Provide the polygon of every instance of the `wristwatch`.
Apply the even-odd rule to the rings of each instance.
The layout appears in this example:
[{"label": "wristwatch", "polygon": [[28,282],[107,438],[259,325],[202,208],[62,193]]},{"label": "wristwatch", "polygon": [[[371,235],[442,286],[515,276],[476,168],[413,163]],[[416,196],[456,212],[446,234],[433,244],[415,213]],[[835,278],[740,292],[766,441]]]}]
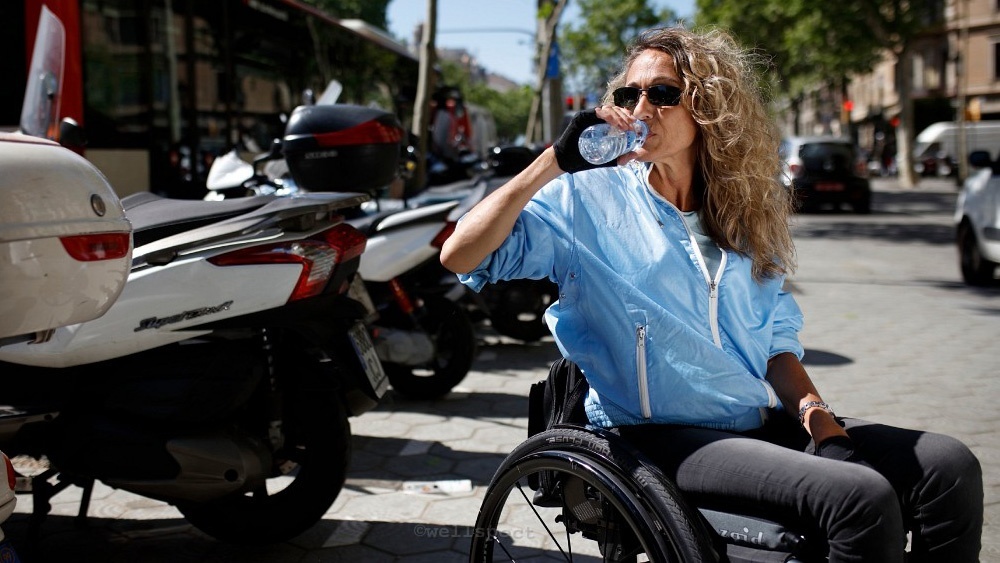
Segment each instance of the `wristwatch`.
[{"label": "wristwatch", "polygon": [[798,419],[801,425],[805,426],[805,415],[808,410],[812,408],[819,408],[829,413],[832,417],[836,416],[830,406],[826,403],[822,401],[809,401],[802,406],[798,412]]}]

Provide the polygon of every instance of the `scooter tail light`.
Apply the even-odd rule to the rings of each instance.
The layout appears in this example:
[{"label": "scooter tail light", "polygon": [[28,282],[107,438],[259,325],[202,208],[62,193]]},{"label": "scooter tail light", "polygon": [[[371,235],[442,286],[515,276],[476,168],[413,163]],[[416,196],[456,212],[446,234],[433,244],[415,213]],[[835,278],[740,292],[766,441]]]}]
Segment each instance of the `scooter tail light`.
[{"label": "scooter tail light", "polygon": [[447,239],[452,235],[456,228],[457,222],[453,221],[449,221],[434,238],[431,242],[431,246],[432,246],[440,250]]},{"label": "scooter tail light", "polygon": [[60,237],[60,241],[69,255],[76,260],[82,262],[91,262],[123,258],[130,252],[130,233],[119,233],[98,233]]},{"label": "scooter tail light", "polygon": [[16,486],[16,474],[13,466],[11,461],[7,455],[0,453],[2,456],[5,464],[7,477],[7,482],[10,490],[15,490]]},{"label": "scooter tail light", "polygon": [[329,280],[336,265],[340,260],[336,249],[320,241],[305,240],[301,241],[242,249],[207,259],[216,266],[254,265],[261,264],[299,264],[302,268],[298,279],[288,299],[290,302],[314,296],[322,292]]},{"label": "scooter tail light", "polygon": [[342,223],[322,233],[322,238],[336,250],[338,255],[337,263],[341,263],[359,256],[364,252],[367,242],[367,237],[360,231],[354,227],[346,223]]}]

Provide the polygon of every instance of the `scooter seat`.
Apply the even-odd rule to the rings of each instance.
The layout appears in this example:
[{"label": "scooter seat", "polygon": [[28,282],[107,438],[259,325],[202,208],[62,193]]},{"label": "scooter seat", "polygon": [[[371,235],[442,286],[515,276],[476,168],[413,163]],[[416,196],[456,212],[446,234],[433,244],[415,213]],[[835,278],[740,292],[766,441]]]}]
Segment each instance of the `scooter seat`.
[{"label": "scooter seat", "polygon": [[213,201],[168,199],[149,192],[143,192],[124,197],[121,201],[133,228],[134,247],[138,247],[173,235],[244,214],[259,208],[274,200],[276,196],[261,196]]}]

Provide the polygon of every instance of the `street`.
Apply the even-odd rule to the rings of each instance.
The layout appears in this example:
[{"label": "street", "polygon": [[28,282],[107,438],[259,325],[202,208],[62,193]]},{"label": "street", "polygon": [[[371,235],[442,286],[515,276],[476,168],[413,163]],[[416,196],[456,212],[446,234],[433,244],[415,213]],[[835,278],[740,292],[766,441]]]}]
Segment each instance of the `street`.
[{"label": "street", "polygon": [[[986,517],[981,562],[1000,563],[1000,388],[997,341],[1000,331],[1000,285],[985,289],[965,287],[959,275],[952,220],[956,190],[952,181],[926,180],[916,189],[899,189],[891,179],[876,179],[872,215],[828,211],[799,215],[793,220],[800,267],[789,283],[807,320],[801,339],[807,350],[804,362],[821,393],[838,414],[950,434],[966,442],[979,457],[985,473]],[[466,549],[485,487],[503,456],[525,437],[528,388],[543,377],[558,353],[550,339],[531,345],[502,338],[483,326],[478,359],[466,380],[447,398],[431,402],[409,401],[390,393],[376,410],[352,420],[354,451],[346,487],[321,523],[289,543],[262,547],[231,546],[216,541],[191,527],[171,506],[97,484],[85,528],[75,524],[81,490],[72,487],[56,496],[37,545],[26,545],[26,516],[31,510],[31,497],[20,495],[16,514],[2,527],[27,562],[219,562],[460,561],[467,558]]]}]

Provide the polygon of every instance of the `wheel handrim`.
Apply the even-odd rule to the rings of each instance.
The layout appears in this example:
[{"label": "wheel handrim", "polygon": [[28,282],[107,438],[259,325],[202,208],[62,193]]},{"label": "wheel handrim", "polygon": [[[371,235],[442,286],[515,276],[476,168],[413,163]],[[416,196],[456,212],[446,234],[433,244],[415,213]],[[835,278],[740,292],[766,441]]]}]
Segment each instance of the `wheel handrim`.
[{"label": "wheel handrim", "polygon": [[[598,470],[581,458],[564,452],[547,452],[531,456],[517,463],[491,486],[478,518],[472,544],[473,561],[514,561],[526,555],[542,553],[558,561],[572,561],[578,557],[590,560],[595,557],[605,561],[636,561],[635,550],[639,550],[651,561],[676,560],[665,543],[665,538],[654,531],[657,527],[648,510],[641,507],[641,501],[633,495],[613,476]],[[588,480],[594,494],[595,504],[578,508],[578,514],[595,514],[591,511],[599,505],[603,511],[599,518],[618,521],[617,527],[624,525],[632,530],[624,542],[619,542],[620,536],[605,536],[603,547],[599,539],[587,538],[581,533],[568,531],[563,506],[551,507],[536,506],[532,501],[532,493],[527,484],[529,475],[551,470],[558,465],[560,473],[569,477]]]}]

